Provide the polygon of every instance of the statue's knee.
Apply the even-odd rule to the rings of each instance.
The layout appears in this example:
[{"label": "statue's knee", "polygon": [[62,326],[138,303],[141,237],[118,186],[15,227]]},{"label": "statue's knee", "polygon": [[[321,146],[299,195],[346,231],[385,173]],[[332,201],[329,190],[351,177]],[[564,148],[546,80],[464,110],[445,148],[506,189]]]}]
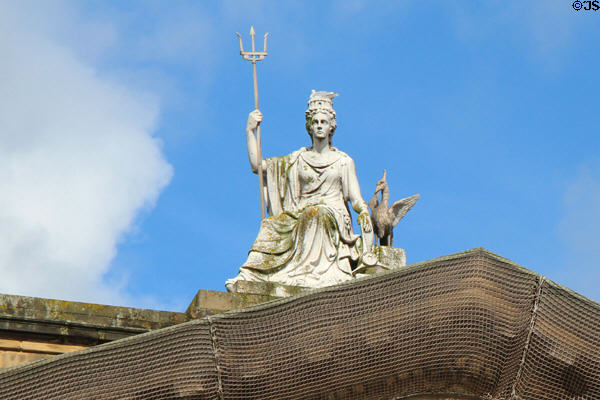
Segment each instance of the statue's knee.
[{"label": "statue's knee", "polygon": [[319,207],[315,206],[311,206],[307,207],[303,210],[302,215],[305,219],[311,219],[318,215],[319,215]]}]

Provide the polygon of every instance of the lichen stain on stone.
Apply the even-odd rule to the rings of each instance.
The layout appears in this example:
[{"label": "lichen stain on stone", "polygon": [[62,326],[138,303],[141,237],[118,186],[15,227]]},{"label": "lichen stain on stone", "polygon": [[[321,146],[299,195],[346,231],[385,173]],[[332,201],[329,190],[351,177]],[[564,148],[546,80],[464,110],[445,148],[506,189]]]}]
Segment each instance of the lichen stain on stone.
[{"label": "lichen stain on stone", "polygon": [[154,329],[186,321],[185,314],[132,308],[86,303],[82,303],[63,300],[48,299],[6,295],[0,295],[0,312],[4,315],[17,316],[29,319],[46,320],[97,325],[109,327],[135,327],[147,329]]},{"label": "lichen stain on stone", "polygon": [[293,296],[298,294],[302,291],[301,288],[302,287],[285,285],[284,287],[285,291],[288,295]]},{"label": "lichen stain on stone", "polygon": [[272,295],[274,294],[276,287],[274,283],[270,282],[265,282],[264,286],[267,294]]}]

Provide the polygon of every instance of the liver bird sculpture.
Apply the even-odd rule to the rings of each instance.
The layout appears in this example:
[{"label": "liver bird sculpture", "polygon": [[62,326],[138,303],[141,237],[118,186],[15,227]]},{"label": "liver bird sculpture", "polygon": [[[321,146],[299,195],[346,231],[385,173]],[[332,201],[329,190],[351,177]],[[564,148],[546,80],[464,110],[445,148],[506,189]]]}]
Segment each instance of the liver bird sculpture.
[{"label": "liver bird sculpture", "polygon": [[[388,208],[389,196],[389,190],[386,179],[386,172],[384,169],[382,178],[377,183],[373,197],[368,204],[372,214],[372,220],[375,234],[379,239],[379,244],[383,246],[392,246],[393,240],[393,229],[404,216],[415,204],[421,195],[417,194],[397,201]],[[381,192],[381,203],[379,200],[379,192]]]}]

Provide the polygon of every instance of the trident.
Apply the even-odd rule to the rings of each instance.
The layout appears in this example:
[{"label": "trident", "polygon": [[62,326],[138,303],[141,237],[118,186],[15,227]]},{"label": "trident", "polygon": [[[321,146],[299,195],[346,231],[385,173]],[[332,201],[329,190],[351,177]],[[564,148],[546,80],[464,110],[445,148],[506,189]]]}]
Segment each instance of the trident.
[{"label": "trident", "polygon": [[[240,54],[244,59],[252,62],[254,87],[254,96],[255,110],[259,109],[257,80],[256,63],[264,59],[267,55],[267,39],[268,33],[264,35],[264,50],[261,52],[255,50],[255,32],[253,26],[251,26],[250,33],[252,44],[252,51],[245,52],[243,48],[242,38],[240,34],[236,33],[239,39],[240,47]],[[261,219],[265,218],[264,184],[264,180],[262,168],[262,161],[261,140],[260,125],[258,125],[256,129],[257,143],[257,156],[258,168],[260,197],[261,213]]]}]

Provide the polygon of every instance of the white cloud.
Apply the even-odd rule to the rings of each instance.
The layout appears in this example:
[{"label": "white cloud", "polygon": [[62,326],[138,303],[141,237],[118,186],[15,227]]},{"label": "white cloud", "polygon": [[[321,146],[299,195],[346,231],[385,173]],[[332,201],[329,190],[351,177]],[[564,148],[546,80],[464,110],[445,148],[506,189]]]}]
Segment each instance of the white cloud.
[{"label": "white cloud", "polygon": [[[118,239],[129,229],[140,210],[153,206],[160,192],[170,181],[172,169],[162,154],[159,140],[152,137],[158,114],[157,99],[133,91],[99,77],[94,69],[45,30],[33,15],[9,2],[0,3],[0,83],[0,293],[7,293],[109,303],[128,303],[125,293],[102,282],[102,278],[115,254]],[[55,12],[52,18],[61,18],[60,12]]]},{"label": "white cloud", "polygon": [[590,297],[596,301],[600,301],[600,271],[598,267],[600,262],[600,165],[595,167],[589,166],[582,169],[577,177],[566,189],[564,199],[565,213],[558,227],[559,234],[568,247],[567,260],[562,270],[558,274],[562,277],[559,282]]}]

